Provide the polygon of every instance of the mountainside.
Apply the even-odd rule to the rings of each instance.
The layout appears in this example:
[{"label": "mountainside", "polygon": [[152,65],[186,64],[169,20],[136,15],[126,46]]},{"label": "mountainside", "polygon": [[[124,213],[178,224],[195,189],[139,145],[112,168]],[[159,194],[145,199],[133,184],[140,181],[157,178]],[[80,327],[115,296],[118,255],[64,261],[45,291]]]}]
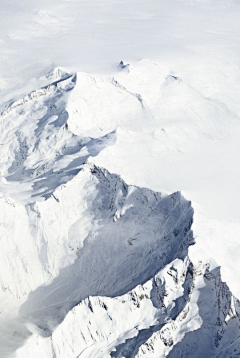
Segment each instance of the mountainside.
[{"label": "mountainside", "polygon": [[240,95],[239,26],[240,0],[97,0],[43,0],[39,2],[13,0],[0,7],[0,95],[0,325],[0,358],[197,358],[237,358],[240,354],[240,288],[239,280],[240,232],[239,209]]},{"label": "mountainside", "polygon": [[[184,199],[179,192],[168,195],[127,184],[119,177],[92,163],[93,159],[102,151],[108,151],[116,147],[126,131],[146,136],[159,130],[155,111],[159,112],[157,101],[159,94],[159,88],[149,96],[134,92],[113,78],[95,78],[86,74],[71,74],[59,68],[46,75],[47,85],[7,105],[1,116],[1,240],[2,244],[1,259],[4,264],[0,274],[1,288],[1,324],[0,353],[2,357],[122,357],[192,357],[237,355],[239,351],[239,323],[240,303],[221,280],[220,272],[214,263],[189,258],[189,248],[194,242],[192,230],[193,210],[190,202]],[[182,86],[182,80],[166,74],[166,70],[156,72],[162,79],[162,93],[170,90],[173,95],[176,86]],[[187,129],[192,126],[191,135],[196,139],[205,135],[202,131],[203,123],[181,122],[181,142],[189,133]],[[121,62],[119,71],[127,74],[131,73],[130,69]],[[210,123],[203,128],[210,133],[216,128]],[[161,131],[164,137],[171,129],[168,124]],[[222,107],[214,105],[221,114]]]}]

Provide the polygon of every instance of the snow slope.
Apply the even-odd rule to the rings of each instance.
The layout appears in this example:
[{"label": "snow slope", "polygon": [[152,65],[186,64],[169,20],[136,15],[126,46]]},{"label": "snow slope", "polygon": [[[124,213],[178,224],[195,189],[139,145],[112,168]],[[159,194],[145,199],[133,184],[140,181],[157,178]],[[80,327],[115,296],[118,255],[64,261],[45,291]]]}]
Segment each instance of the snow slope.
[{"label": "snow slope", "polygon": [[[156,115],[159,111],[159,96],[174,94],[175,85],[180,87],[184,81],[167,73],[166,67],[142,60],[140,67],[153,69],[150,75],[158,75],[163,84],[150,94],[141,91],[143,84],[138,84],[139,93],[133,90],[138,72],[122,64],[118,70],[119,80],[111,77],[98,78],[83,73],[71,74],[61,69],[56,69],[47,75],[53,82],[7,105],[2,115],[2,176],[1,191],[2,221],[1,236],[5,241],[1,255],[5,265],[0,277],[2,289],[1,348],[0,352],[3,357],[41,356],[54,357],[132,357],[145,355],[163,357],[172,354],[190,354],[198,349],[198,356],[204,355],[199,335],[207,337],[206,353],[221,354],[238,346],[239,304],[222,280],[215,264],[204,261],[198,255],[192,263],[188,255],[188,247],[194,243],[191,227],[193,219],[193,207],[178,192],[168,195],[126,184],[121,178],[91,163],[95,158],[107,164],[119,165],[118,150],[126,161],[125,176],[132,162],[132,173],[135,172],[132,148],[144,162],[144,148],[151,150],[155,140],[154,134],[160,132],[165,138],[161,152],[163,159],[168,145],[188,145],[187,139],[207,142],[209,135],[215,135],[216,122],[203,125],[204,117],[198,123],[193,115],[181,120],[180,135],[173,144],[165,134],[178,131],[176,121],[168,119],[165,123]],[[221,134],[226,127],[224,108],[210,104],[205,113],[215,110],[223,117],[216,133]],[[176,94],[179,98],[178,106],[185,103],[185,95],[197,96],[193,90],[187,86]],[[132,71],[134,75],[129,90],[124,80]],[[141,140],[137,147],[131,145],[134,136]],[[165,117],[169,111],[167,103],[162,109]],[[229,342],[232,329],[235,333],[234,339]],[[124,138],[126,143],[119,148],[119,142]],[[236,118],[230,119],[234,125]],[[159,123],[165,126],[160,130]],[[209,323],[209,316],[214,311]],[[209,306],[209,311],[203,308]]]},{"label": "snow slope", "polygon": [[[51,339],[43,339],[35,334],[30,338],[25,347],[18,350],[17,357],[31,356],[36,346],[39,348],[33,356],[40,357],[42,353],[50,357],[162,357],[193,357],[212,356],[220,357],[237,356],[239,352],[239,302],[231,294],[227,286],[221,282],[219,269],[211,270],[203,264],[194,267],[187,258],[183,261],[178,259],[168,265],[150,280],[124,295],[115,298],[103,297],[89,297],[72,309],[61,324],[53,333]],[[128,318],[123,320],[123,316]]]},{"label": "snow slope", "polygon": [[[7,322],[10,326],[1,325],[1,356],[11,356],[16,348],[26,340],[32,332],[47,338],[62,321],[67,313],[79,302],[90,296],[101,296],[116,297],[124,294],[153,277],[157,271],[176,258],[185,259],[189,245],[193,243],[191,228],[193,211],[190,204],[177,193],[166,197],[148,190],[126,185],[120,178],[94,166],[86,164],[83,170],[68,183],[60,186],[48,200],[23,206],[14,202],[6,202],[3,197],[1,201],[12,208],[4,209],[6,220],[11,219],[17,207],[20,214],[11,226],[12,232],[8,229],[8,250],[15,260],[14,265],[9,266],[12,260],[8,258],[1,279],[2,290],[1,297],[3,319],[19,307],[17,315]],[[6,252],[2,252],[2,258],[6,257]],[[19,339],[13,341],[15,334]],[[134,322],[129,321],[130,328]],[[65,355],[64,349],[60,354]]]},{"label": "snow slope", "polygon": [[7,357],[166,357],[236,357],[239,353],[239,301],[240,295],[238,271],[239,265],[239,159],[240,110],[239,21],[240,3],[236,0],[177,0],[163,1],[123,0],[79,1],[71,0],[31,2],[14,0],[8,4],[1,4],[0,25],[1,72],[0,77],[1,108],[0,127],[0,237],[1,241],[0,302],[0,357]]}]

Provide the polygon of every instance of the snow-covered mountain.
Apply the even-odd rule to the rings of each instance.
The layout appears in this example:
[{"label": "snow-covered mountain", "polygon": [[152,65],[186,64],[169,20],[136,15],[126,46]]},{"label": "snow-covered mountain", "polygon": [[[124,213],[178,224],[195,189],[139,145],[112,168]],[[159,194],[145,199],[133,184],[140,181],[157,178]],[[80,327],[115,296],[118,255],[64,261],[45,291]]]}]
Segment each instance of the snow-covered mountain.
[{"label": "snow-covered mountain", "polygon": [[153,0],[147,3],[142,0],[106,0],[102,1],[44,0],[35,4],[27,0],[14,0],[9,4],[2,4],[0,12],[0,36],[1,62],[0,87],[1,99],[0,132],[0,358],[120,358],[147,357],[234,358],[240,356],[240,287],[238,274],[240,249],[239,192],[240,110],[239,19],[240,5],[238,0]]},{"label": "snow-covered mountain", "polygon": [[[193,263],[188,250],[194,243],[192,230],[193,206],[178,192],[169,195],[127,184],[120,177],[93,163],[95,157],[102,161],[101,152],[112,159],[107,162],[119,165],[119,157],[111,152],[119,149],[119,140],[127,141],[122,147],[121,158],[128,151],[133,171],[135,166],[130,147],[137,136],[162,143],[158,149],[164,156],[168,143],[176,148],[194,139],[208,141],[216,126],[214,122],[204,125],[204,118],[196,123],[194,116],[182,120],[180,130],[178,123],[164,122],[156,117],[160,113],[158,99],[170,91],[172,97],[177,90],[178,107],[185,104],[186,93],[196,97],[192,107],[204,99],[180,79],[168,73],[166,68],[148,61],[143,61],[134,69],[121,63],[116,73],[120,79],[112,77],[97,77],[82,73],[72,73],[57,68],[45,76],[45,86],[9,103],[1,114],[1,234],[2,242],[1,259],[4,264],[0,274],[1,286],[1,344],[0,352],[2,357],[122,357],[211,356],[224,357],[238,351],[240,303],[221,280],[220,271],[213,262],[203,261],[200,256]],[[155,80],[159,75],[157,87],[153,84],[151,93],[144,92],[144,78],[140,83],[137,75],[143,68]],[[223,117],[216,132],[221,134],[225,128],[225,110],[221,105],[210,102],[205,114],[215,110]],[[179,130],[182,134],[173,142],[170,134]],[[169,110],[166,101],[161,112],[165,118]],[[140,160],[145,161],[143,153],[139,150]],[[171,107],[176,115],[180,111]],[[152,146],[150,140],[148,146],[148,151]]]}]

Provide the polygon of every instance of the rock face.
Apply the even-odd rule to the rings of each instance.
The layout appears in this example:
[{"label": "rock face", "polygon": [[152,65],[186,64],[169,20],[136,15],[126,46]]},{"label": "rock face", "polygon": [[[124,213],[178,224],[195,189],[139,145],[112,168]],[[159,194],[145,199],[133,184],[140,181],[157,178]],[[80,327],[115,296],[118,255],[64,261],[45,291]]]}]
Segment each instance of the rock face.
[{"label": "rock face", "polygon": [[[164,196],[149,190],[126,185],[118,176],[110,174],[105,170],[87,163],[76,177],[64,185],[60,186],[48,200],[24,206],[25,226],[28,230],[29,241],[33,241],[32,249],[38,266],[33,273],[30,260],[34,258],[27,252],[22,252],[21,237],[10,237],[10,244],[17,246],[19,263],[18,284],[14,282],[15,268],[11,267],[8,273],[12,275],[11,286],[4,292],[11,297],[11,290],[15,288],[21,292],[25,283],[24,295],[29,295],[19,309],[19,319],[30,331],[35,332],[44,337],[49,337],[64,318],[67,313],[80,302],[86,302],[83,307],[87,307],[93,318],[94,305],[99,303],[88,296],[105,296],[116,303],[124,300],[123,295],[127,295],[134,307],[138,307],[141,300],[135,292],[126,294],[137,286],[145,284],[160,270],[175,259],[184,260],[187,255],[188,246],[194,244],[191,229],[193,211],[191,205],[178,193]],[[153,286],[153,298],[158,306],[157,286]],[[51,278],[47,285],[41,285],[41,279]],[[128,322],[131,331],[132,320]],[[120,301],[116,297],[121,296]],[[146,295],[151,296],[149,291]]]},{"label": "rock face", "polygon": [[[78,110],[77,91],[69,103],[68,97],[77,85],[78,75],[56,70],[47,76],[53,82],[8,105],[1,116],[1,195],[0,200],[1,222],[0,231],[1,243],[0,300],[1,304],[0,329],[0,357],[64,358],[89,357],[129,358],[136,357],[235,357],[239,352],[240,303],[233,297],[226,284],[221,281],[220,270],[204,262],[192,263],[188,255],[188,248],[195,243],[192,232],[193,210],[191,204],[178,192],[169,195],[127,184],[122,178],[92,163],[94,156],[117,141],[117,131],[113,130],[112,117],[118,123],[138,123],[131,111],[138,111],[143,123],[150,114],[148,126],[153,124],[149,109],[140,95],[128,90],[113,79],[97,80],[97,85],[110,95],[112,103],[119,103],[120,97],[124,104],[123,118],[115,117],[114,106],[110,112],[106,128],[102,131],[101,126],[104,122],[104,111],[99,110],[99,120],[93,138],[86,136],[94,124],[94,116],[89,115],[85,133],[80,136],[84,123],[76,121]],[[81,79],[86,87],[95,80],[90,76],[81,74]],[[96,93],[88,99],[93,105]],[[168,81],[180,81],[177,77],[172,76]]]},{"label": "rock face", "polygon": [[167,265],[149,280],[123,295],[116,297],[89,297],[82,301],[69,311],[62,323],[55,329],[50,338],[41,338],[35,334],[29,340],[24,347],[17,351],[18,358],[31,355],[37,345],[38,349],[35,356],[40,358],[39,351],[49,357],[150,357],[200,357],[204,356],[219,357],[236,357],[239,353],[239,323],[240,303],[231,294],[227,286],[221,280],[219,269],[210,271],[208,266],[200,264],[195,268],[187,257],[185,260],[176,259]]}]

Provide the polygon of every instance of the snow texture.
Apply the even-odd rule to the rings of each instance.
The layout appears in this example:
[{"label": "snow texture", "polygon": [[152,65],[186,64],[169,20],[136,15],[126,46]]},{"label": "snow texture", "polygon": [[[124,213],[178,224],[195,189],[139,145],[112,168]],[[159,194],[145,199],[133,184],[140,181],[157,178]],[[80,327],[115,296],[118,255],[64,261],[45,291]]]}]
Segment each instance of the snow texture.
[{"label": "snow texture", "polygon": [[239,239],[240,232],[239,215],[240,193],[239,189],[240,113],[239,17],[240,5],[239,0],[153,0],[147,3],[142,0],[80,0],[44,0],[34,4],[28,0],[1,4],[0,19],[0,94],[0,241],[0,358],[122,358],[145,357],[165,358],[239,357],[240,353],[240,330]]}]

